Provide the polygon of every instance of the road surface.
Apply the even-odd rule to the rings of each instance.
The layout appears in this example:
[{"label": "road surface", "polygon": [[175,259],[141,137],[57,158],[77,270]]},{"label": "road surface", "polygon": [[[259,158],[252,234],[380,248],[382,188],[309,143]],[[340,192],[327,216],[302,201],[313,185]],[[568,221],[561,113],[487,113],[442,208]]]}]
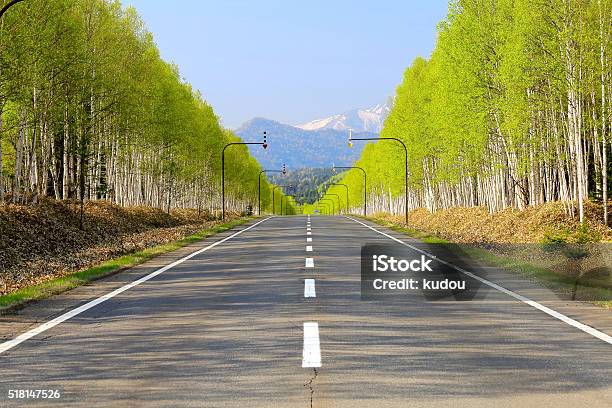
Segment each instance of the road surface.
[{"label": "road surface", "polygon": [[[474,265],[469,271],[511,292],[484,285],[484,298],[472,301],[426,302],[419,299],[398,302],[360,301],[360,251],[363,244],[387,244],[395,238],[418,248],[418,242],[368,222],[344,217],[298,216],[267,218],[211,238],[115,276],[25,308],[19,314],[0,318],[0,393],[0,406],[303,407],[612,407],[612,345],[608,342],[612,324],[609,311],[560,301],[545,290],[499,270]],[[8,399],[8,391],[44,389],[60,390],[60,399]],[[561,314],[556,317],[537,308],[539,304]],[[595,326],[597,330],[571,325],[579,321]],[[539,303],[530,304],[511,295],[524,296]]]}]

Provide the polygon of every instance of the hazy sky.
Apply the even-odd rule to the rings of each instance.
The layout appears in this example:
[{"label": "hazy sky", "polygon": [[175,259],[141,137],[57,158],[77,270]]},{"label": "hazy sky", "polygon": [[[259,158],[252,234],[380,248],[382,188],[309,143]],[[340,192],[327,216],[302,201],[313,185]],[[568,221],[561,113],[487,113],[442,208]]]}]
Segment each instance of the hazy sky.
[{"label": "hazy sky", "polygon": [[296,124],[357,108],[368,107],[384,101],[401,81],[404,70],[417,55],[428,57],[435,43],[436,25],[447,13],[447,0],[300,0],[123,0],[123,4],[135,7],[154,36],[164,59],[175,62],[180,68],[182,76],[203,94],[227,127],[234,128],[253,117],[263,117],[290,124]]}]

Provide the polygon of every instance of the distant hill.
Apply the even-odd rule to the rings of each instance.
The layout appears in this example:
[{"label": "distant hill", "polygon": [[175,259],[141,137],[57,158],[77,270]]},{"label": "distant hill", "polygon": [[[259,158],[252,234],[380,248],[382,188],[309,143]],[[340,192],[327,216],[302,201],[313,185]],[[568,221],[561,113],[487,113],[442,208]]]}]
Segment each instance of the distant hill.
[{"label": "distant hill", "polygon": [[346,130],[351,129],[357,132],[363,132],[363,131],[380,133],[382,129],[385,120],[391,110],[393,102],[393,98],[388,98],[386,102],[366,109],[356,109],[321,119],[317,119],[304,124],[294,126],[304,130],[318,130],[325,129]]},{"label": "distant hill", "polygon": [[277,185],[291,185],[294,187],[292,190],[284,189],[285,193],[294,195],[296,200],[302,204],[306,202],[311,204],[317,200],[320,186],[336,174],[331,168],[302,168],[304,169],[289,170],[286,175],[276,174],[270,174],[269,177],[272,182]]},{"label": "distant hill", "polygon": [[[265,150],[255,145],[249,146],[251,153],[265,169],[279,169],[284,162],[290,170],[301,168],[328,168],[335,164],[341,166],[348,166],[359,158],[365,143],[355,143],[353,148],[348,148],[348,130],[323,129],[310,131],[283,124],[272,120],[261,118],[253,118],[234,131],[245,141],[262,141],[263,131],[267,131],[269,147]],[[369,132],[353,133],[353,137],[377,137],[377,133]]]}]

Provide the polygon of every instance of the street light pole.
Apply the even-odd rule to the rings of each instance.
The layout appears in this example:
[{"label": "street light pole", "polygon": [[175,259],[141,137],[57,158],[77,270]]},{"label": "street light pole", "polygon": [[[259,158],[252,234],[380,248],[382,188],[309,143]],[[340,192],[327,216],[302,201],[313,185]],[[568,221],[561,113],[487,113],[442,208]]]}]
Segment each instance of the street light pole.
[{"label": "street light pole", "polygon": [[[335,196],[338,201],[338,212],[336,213],[340,214],[341,208],[341,203],[339,195],[334,193],[327,193],[326,191],[325,195]],[[333,203],[333,200],[332,201]],[[335,205],[335,202],[334,203]]]},{"label": "street light pole", "polygon": [[336,213],[335,206],[335,204],[333,200],[328,198],[322,198],[318,201],[321,202],[325,201],[327,204],[327,200],[328,201],[332,203],[332,215]]},{"label": "street light pole", "polygon": [[222,153],[222,220],[226,219],[225,218],[225,151],[229,146],[238,145],[261,145],[265,149],[268,147],[266,139],[267,135],[265,131],[263,133],[264,137],[264,141],[262,143],[258,142],[235,142],[229,143],[223,148]]},{"label": "street light pole", "polygon": [[349,147],[352,147],[352,140],[393,140],[399,142],[403,146],[405,155],[405,221],[408,225],[408,159],[407,148],[404,142],[397,138],[389,137],[367,138],[352,138],[352,133],[353,132],[349,131]]},{"label": "street light pole", "polygon": [[330,183],[330,185],[343,186],[345,187],[346,191],[346,213],[349,214],[349,190],[347,185],[346,184],[338,183]]},{"label": "street light pole", "polygon": [[[288,188],[290,189],[294,187],[291,185],[278,185],[280,186],[275,186],[272,190],[272,194],[273,214],[275,214],[275,190],[278,188]],[[281,216],[282,214],[282,201],[281,203]],[[282,195],[281,198],[282,200]]]},{"label": "street light pole", "polygon": [[13,0],[8,2],[0,11],[0,19],[8,9],[17,3],[22,1],[24,0]]},{"label": "street light pole", "polygon": [[330,204],[319,202],[318,206],[317,204],[317,209],[321,210],[321,212],[324,216],[327,213],[329,213],[329,209],[328,205]]},{"label": "street light pole", "polygon": [[317,210],[321,210],[324,215],[326,214],[326,210],[327,212],[329,211],[327,206],[323,204],[319,204],[316,208]]},{"label": "street light pole", "polygon": [[286,169],[285,164],[283,164],[283,168],[280,170],[261,170],[258,177],[258,215],[261,215],[261,175],[265,173],[270,173],[274,172],[275,173],[279,173],[286,174]]},{"label": "street light pole", "polygon": [[288,209],[289,202],[289,198],[291,197],[295,203],[295,197],[292,195],[285,195],[286,197],[286,202],[285,209],[286,215],[290,215],[288,214],[289,208]]},{"label": "street light pole", "polygon": [[364,206],[363,210],[364,214],[364,218],[367,214],[367,175],[365,171],[362,167],[354,166],[334,166],[333,169],[358,169],[363,173],[364,179]]}]

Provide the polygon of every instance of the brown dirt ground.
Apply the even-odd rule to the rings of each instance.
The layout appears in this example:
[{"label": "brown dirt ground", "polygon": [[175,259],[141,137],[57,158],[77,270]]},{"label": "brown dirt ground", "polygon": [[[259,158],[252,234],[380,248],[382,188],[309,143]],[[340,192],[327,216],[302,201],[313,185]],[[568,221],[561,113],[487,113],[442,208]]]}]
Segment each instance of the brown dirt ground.
[{"label": "brown dirt ground", "polygon": [[85,204],[83,229],[80,228],[80,206],[76,203],[46,200],[34,205],[0,205],[0,294],[10,293],[20,288],[90,267],[104,261],[150,247],[180,239],[212,226],[216,221],[207,213],[198,214],[197,210],[174,210],[169,214],[159,209],[144,207],[120,207],[103,201],[89,202]]},{"label": "brown dirt ground", "polygon": [[[487,209],[482,207],[456,208],[431,212],[425,209],[418,209],[410,212],[408,227],[429,234],[440,237],[452,242],[485,249],[495,254],[530,263],[550,270],[560,275],[577,278],[594,286],[612,288],[612,270],[610,265],[612,249],[612,229],[603,225],[603,210],[601,205],[589,202],[585,206],[586,222],[584,226],[580,225],[577,214],[568,213],[562,202],[553,202],[539,206],[529,207],[524,210],[508,209],[490,214]],[[388,214],[378,214],[374,217],[400,225],[405,225],[403,216],[392,216]],[[584,253],[576,258],[578,249]]]},{"label": "brown dirt ground", "polygon": [[[487,209],[482,207],[459,207],[431,212],[425,209],[412,210],[409,214],[408,227],[460,243],[542,243],[551,237],[562,236],[569,242],[575,242],[581,235],[581,227],[577,216],[573,216],[565,211],[563,203],[553,202],[542,205],[531,207],[521,210],[511,208],[494,213],[489,213]],[[602,206],[592,203],[586,203],[585,210],[587,220],[586,229],[582,228],[582,234],[586,234],[593,241],[612,241],[612,229],[602,224],[603,215]],[[386,214],[379,214],[375,216],[399,224],[404,224],[403,216],[393,216]]]}]

